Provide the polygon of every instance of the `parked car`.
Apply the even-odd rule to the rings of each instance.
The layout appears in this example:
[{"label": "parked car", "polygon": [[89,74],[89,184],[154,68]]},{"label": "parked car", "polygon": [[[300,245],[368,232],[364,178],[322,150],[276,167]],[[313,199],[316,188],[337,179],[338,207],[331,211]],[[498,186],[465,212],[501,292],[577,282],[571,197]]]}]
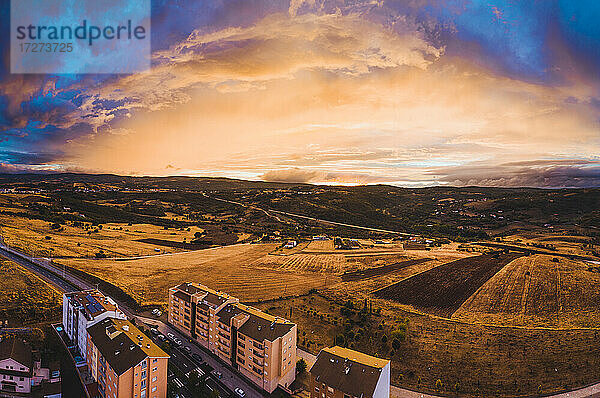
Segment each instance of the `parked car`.
[{"label": "parked car", "polygon": [[181,340],[177,338],[174,338],[173,340],[176,345],[180,347],[183,344]]},{"label": "parked car", "polygon": [[191,354],[194,359],[200,362],[202,362],[203,361],[201,356],[197,353],[193,353]]},{"label": "parked car", "polygon": [[164,342],[166,339],[166,337],[162,334],[160,334],[157,336],[159,340]]},{"label": "parked car", "polygon": [[158,310],[155,315],[158,317],[160,317],[162,315],[162,311]]},{"label": "parked car", "polygon": [[175,336],[171,333],[169,333],[171,332],[167,333],[168,338],[170,339],[174,339]]},{"label": "parked car", "polygon": [[156,315],[159,310],[155,308],[156,309],[154,309],[150,312],[155,315]]},{"label": "parked car", "polygon": [[235,392],[239,397],[244,398],[246,394],[245,393],[241,388],[238,387],[234,389]]},{"label": "parked car", "polygon": [[191,348],[189,346],[185,346],[184,348],[189,354],[191,352]]},{"label": "parked car", "polygon": [[150,330],[152,334],[157,335],[158,335],[161,333],[157,330],[159,329],[153,328],[150,329]]}]

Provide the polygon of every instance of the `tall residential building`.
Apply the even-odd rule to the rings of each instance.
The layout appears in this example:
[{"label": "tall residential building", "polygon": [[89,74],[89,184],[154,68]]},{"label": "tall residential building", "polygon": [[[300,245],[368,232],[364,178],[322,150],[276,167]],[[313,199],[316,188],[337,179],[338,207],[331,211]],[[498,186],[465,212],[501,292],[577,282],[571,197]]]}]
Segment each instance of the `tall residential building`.
[{"label": "tall residential building", "polygon": [[310,370],[311,376],[310,380],[311,398],[390,398],[390,361],[378,358],[346,348],[336,346],[321,350],[316,361]]},{"label": "tall residential building", "polygon": [[112,318],[107,318],[87,328],[88,344],[87,363],[90,374],[97,383],[100,395],[105,398],[165,398],[167,393],[167,369],[169,356],[162,350],[148,337],[127,320]]},{"label": "tall residential building", "polygon": [[97,290],[89,290],[87,291],[80,291],[63,294],[63,324],[65,332],[70,339],[77,344],[81,356],[85,359],[87,352],[87,328],[108,317],[126,319],[126,317],[111,298],[105,296]]},{"label": "tall residential building", "polygon": [[272,316],[252,307],[241,304],[238,299],[196,283],[185,283],[169,289],[169,321],[182,332],[204,346],[237,369],[257,386],[270,393],[280,386],[287,389],[295,379],[297,328],[295,324],[285,319]]}]

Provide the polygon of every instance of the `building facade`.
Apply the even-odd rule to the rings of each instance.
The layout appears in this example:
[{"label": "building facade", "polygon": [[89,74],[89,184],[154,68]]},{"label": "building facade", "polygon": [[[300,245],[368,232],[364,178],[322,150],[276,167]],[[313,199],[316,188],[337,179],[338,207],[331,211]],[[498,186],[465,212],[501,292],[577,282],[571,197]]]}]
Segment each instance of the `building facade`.
[{"label": "building facade", "polygon": [[378,358],[356,351],[336,346],[321,350],[316,361],[310,370],[310,388],[311,398],[390,398],[390,361]]},{"label": "building facade", "polygon": [[106,318],[88,328],[87,357],[88,370],[97,383],[100,396],[104,398],[165,398],[167,394],[167,370],[169,356],[163,351],[148,337],[127,320],[112,318]]},{"label": "building facade", "polygon": [[297,328],[295,324],[285,319],[272,316],[252,307],[241,304],[238,299],[196,283],[185,283],[169,289],[169,320],[177,329],[208,349],[224,361],[230,364],[260,388],[270,393],[280,386],[287,390],[295,379]]},{"label": "building facade", "polygon": [[87,328],[108,317],[126,319],[126,317],[111,298],[105,296],[97,290],[89,290],[87,291],[80,291],[63,294],[63,324],[65,332],[72,342],[76,344],[83,359],[86,359],[87,351]]},{"label": "building facade", "polygon": [[60,384],[61,378],[60,371],[60,367],[57,363],[53,363],[48,367],[42,367],[42,365],[39,353],[34,353],[29,345],[22,340],[14,337],[9,338],[0,338],[0,395],[5,396],[9,396],[14,393],[18,396],[31,393],[33,388],[38,394],[43,393],[45,386],[58,388],[47,388],[46,390],[59,391],[55,396],[60,396]]}]

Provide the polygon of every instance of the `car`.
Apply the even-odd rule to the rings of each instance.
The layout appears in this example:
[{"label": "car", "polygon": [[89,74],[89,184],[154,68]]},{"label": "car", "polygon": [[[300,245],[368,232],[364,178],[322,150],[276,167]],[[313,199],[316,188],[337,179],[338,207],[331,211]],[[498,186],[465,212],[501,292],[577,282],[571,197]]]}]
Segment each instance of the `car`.
[{"label": "car", "polygon": [[176,345],[180,347],[183,344],[181,340],[177,338],[174,338],[173,340]]},{"label": "car", "polygon": [[169,333],[171,332],[167,333],[168,338],[170,339],[174,339],[175,336],[171,333]]},{"label": "car", "polygon": [[240,389],[242,388],[236,387],[234,390],[237,395],[242,398],[244,398],[246,394],[245,394],[244,390]]},{"label": "car", "polygon": [[155,315],[158,317],[160,317],[162,314],[163,313],[159,310],[158,310]]},{"label": "car", "polygon": [[162,334],[160,334],[157,336],[159,340],[164,342],[166,339],[166,337]]},{"label": "car", "polygon": [[158,335],[161,333],[157,330],[159,329],[153,328],[150,329],[150,330],[152,334],[157,335]]},{"label": "car", "polygon": [[201,356],[197,353],[193,353],[191,354],[194,359],[200,362],[202,362],[203,361]]},{"label": "car", "polygon": [[155,308],[156,309],[154,309],[150,312],[155,315],[156,315],[156,314],[159,310]]},{"label": "car", "polygon": [[188,353],[191,352],[191,348],[189,346],[185,346],[184,348]]},{"label": "car", "polygon": [[217,378],[221,379],[222,377],[222,373],[219,371],[215,371],[217,370],[213,371],[213,376],[214,374]]}]

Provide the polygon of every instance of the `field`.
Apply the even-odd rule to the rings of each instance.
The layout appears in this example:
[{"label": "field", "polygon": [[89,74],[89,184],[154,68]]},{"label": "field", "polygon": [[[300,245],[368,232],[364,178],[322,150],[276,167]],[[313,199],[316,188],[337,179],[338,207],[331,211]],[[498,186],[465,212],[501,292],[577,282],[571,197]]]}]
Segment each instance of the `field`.
[{"label": "field", "polygon": [[60,293],[35,275],[27,270],[8,260],[0,259],[0,322],[8,321],[8,325],[13,327],[25,325],[37,324],[59,318],[62,308],[62,302]]},{"label": "field", "polygon": [[376,297],[396,301],[433,314],[449,317],[474,293],[489,279],[507,264],[520,256],[519,254],[488,254],[454,261],[416,275],[373,293]]},{"label": "field", "polygon": [[516,326],[540,326],[560,328],[575,327],[600,327],[600,274],[589,271],[588,266],[583,262],[543,255],[533,255],[520,258],[510,263],[484,284],[480,290],[463,304],[453,317],[457,319]]},{"label": "field", "polygon": [[200,228],[190,226],[189,230],[167,229],[155,225],[145,224],[135,224],[111,223],[103,224],[101,228],[93,227],[86,228],[63,225],[57,230],[51,228],[51,223],[39,220],[14,217],[0,216],[0,233],[6,244],[26,253],[40,257],[94,257],[100,250],[110,257],[150,255],[157,254],[156,250],[173,252],[182,251],[181,249],[160,246],[139,242],[140,239],[159,239],[182,242],[185,238],[189,243],[196,232],[203,232]]},{"label": "field", "polygon": [[407,260],[391,264],[374,267],[367,268],[363,270],[346,272],[342,276],[342,281],[346,282],[355,281],[374,278],[375,277],[385,275],[416,264],[420,264],[424,262],[431,261],[431,258],[423,258],[421,259]]},{"label": "field", "polygon": [[283,296],[303,294],[314,288],[334,284],[340,280],[335,276],[324,277],[318,273],[272,269],[266,266],[260,266],[260,260],[276,248],[277,244],[240,244],[189,252],[134,259],[60,259],[59,263],[90,273],[116,285],[128,293],[141,304],[166,302],[169,288],[181,282],[196,281],[238,297],[244,301],[253,301],[271,299]]},{"label": "field", "polygon": [[[372,313],[362,311],[365,302],[355,300],[348,316],[348,297],[339,300],[326,295],[313,294],[309,296],[259,304],[260,308],[276,315],[290,318],[298,324],[299,347],[316,354],[321,348],[337,343],[371,354],[392,359],[392,383],[411,389],[452,396],[458,391],[461,396],[492,396],[496,397],[537,396],[541,393],[552,393],[582,386],[600,378],[600,331],[587,329],[559,330],[500,327],[462,322],[407,311],[399,304],[383,300],[366,300],[373,309]],[[406,324],[405,339],[394,344],[394,334]],[[442,387],[436,387],[439,379]]]}]

